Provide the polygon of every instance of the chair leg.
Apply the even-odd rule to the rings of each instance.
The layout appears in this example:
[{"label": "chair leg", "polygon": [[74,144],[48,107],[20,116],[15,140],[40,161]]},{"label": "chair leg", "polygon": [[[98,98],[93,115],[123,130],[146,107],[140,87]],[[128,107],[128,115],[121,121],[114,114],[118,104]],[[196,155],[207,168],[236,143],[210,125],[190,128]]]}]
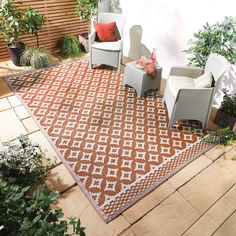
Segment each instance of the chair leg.
[{"label": "chair leg", "polygon": [[90,58],[89,64],[89,68],[92,69],[93,69],[93,66]]},{"label": "chair leg", "polygon": [[121,67],[119,63],[117,70],[118,73],[120,73],[120,67]]},{"label": "chair leg", "polygon": [[118,62],[117,72],[120,73],[121,63],[122,55],[121,57],[121,52],[119,52],[118,57],[119,57]]},{"label": "chair leg", "polygon": [[171,117],[168,124],[168,128],[171,129],[172,129],[173,125],[175,121],[173,117]]},{"label": "chair leg", "polygon": [[89,53],[90,53],[89,64],[89,68],[92,69],[93,69],[92,60],[92,48],[90,48]]},{"label": "chair leg", "polygon": [[204,129],[208,128],[208,121],[206,120],[201,120],[202,126],[202,128],[206,128]]}]

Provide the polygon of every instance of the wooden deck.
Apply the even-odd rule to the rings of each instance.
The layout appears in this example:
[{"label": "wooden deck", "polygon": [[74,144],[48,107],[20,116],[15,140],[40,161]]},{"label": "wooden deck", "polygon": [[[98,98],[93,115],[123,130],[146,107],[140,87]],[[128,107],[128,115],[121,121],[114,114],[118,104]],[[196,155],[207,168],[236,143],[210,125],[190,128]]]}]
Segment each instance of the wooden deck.
[{"label": "wooden deck", "polygon": [[[140,235],[157,236],[168,235],[202,236],[206,235],[225,236],[236,235],[236,162],[231,159],[236,156],[236,142],[227,147],[216,146],[198,158],[148,195],[142,199],[110,223],[106,224],[98,214],[77,185],[67,170],[57,157],[55,152],[21,103],[14,95],[2,79],[0,79],[0,149],[3,142],[14,140],[16,136],[21,133],[26,134],[35,142],[39,143],[46,152],[47,156],[57,160],[57,165],[53,170],[46,184],[61,194],[60,201],[56,204],[64,209],[65,216],[76,216],[80,218],[88,236],[96,236],[94,235],[107,236],[118,235],[127,236]],[[0,63],[0,75],[10,74],[19,71],[19,68],[14,67],[10,62]]]}]

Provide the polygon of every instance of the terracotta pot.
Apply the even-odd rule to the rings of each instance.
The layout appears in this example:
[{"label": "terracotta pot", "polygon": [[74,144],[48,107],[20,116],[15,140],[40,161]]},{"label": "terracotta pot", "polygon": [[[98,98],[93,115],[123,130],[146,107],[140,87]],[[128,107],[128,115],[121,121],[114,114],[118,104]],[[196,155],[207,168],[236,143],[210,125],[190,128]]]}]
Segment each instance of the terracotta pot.
[{"label": "terracotta pot", "polygon": [[7,49],[11,58],[13,63],[17,66],[21,66],[20,61],[20,57],[23,52],[24,52],[25,48],[25,44],[24,43],[20,43],[16,46],[9,44],[7,45]]},{"label": "terracotta pot", "polygon": [[223,111],[220,109],[219,109],[216,114],[214,122],[218,125],[222,127],[227,127],[228,125],[232,131],[236,131],[236,117],[233,117],[227,114]]}]

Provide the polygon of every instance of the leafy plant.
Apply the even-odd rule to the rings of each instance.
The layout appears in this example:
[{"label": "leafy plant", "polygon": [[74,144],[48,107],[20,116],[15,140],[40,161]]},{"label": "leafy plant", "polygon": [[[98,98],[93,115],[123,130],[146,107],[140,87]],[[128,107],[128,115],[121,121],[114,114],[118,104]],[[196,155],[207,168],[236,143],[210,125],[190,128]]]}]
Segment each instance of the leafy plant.
[{"label": "leafy plant", "polygon": [[22,54],[20,59],[20,63],[23,65],[29,65],[36,69],[42,68],[48,66],[52,56],[51,56],[49,52],[42,48],[27,48]]},{"label": "leafy plant", "polygon": [[81,50],[78,38],[76,36],[68,35],[66,36],[64,36],[63,41],[62,40],[60,51],[62,55],[67,56],[73,57],[78,56],[80,55],[81,51]]},{"label": "leafy plant", "polygon": [[47,176],[52,165],[44,165],[44,162],[48,162],[44,154],[38,145],[34,144],[33,145],[27,136],[22,136],[18,138],[19,144],[9,143],[6,150],[0,152],[0,176],[4,181],[8,181],[9,183],[16,184],[24,186],[39,184],[44,182]]},{"label": "leafy plant", "polygon": [[43,15],[39,11],[35,9],[31,6],[30,6],[25,10],[24,15],[24,24],[27,33],[35,35],[37,42],[37,47],[39,47],[39,40],[38,31],[41,29],[45,22],[45,19]]},{"label": "leafy plant", "polygon": [[76,12],[78,17],[82,20],[88,20],[92,18],[93,16],[97,15],[98,3],[102,1],[103,0],[77,0],[77,8]]},{"label": "leafy plant", "polygon": [[[3,235],[20,235],[25,236],[44,235],[57,236],[72,235],[76,234],[81,236],[85,236],[84,227],[81,227],[80,220],[75,218],[69,218],[69,222],[61,219],[64,215],[61,209],[52,210],[51,205],[58,199],[59,195],[46,188],[40,188],[34,191],[32,195],[28,194],[30,187],[21,187],[16,185],[12,185],[5,182],[0,182],[0,227],[1,225],[0,234]],[[71,234],[66,233],[70,224],[72,227],[73,233]]]},{"label": "leafy plant", "polygon": [[220,54],[224,56],[229,62],[234,63],[236,60],[236,19],[233,17],[226,17],[222,22],[218,22],[210,26],[207,22],[198,32],[194,34],[193,39],[189,40],[188,45],[188,49],[184,50],[185,53],[190,54],[189,61],[189,65],[200,67],[204,67],[208,57],[211,52]]},{"label": "leafy plant", "polygon": [[236,133],[231,130],[230,129],[228,126],[227,128],[221,129],[211,132],[205,136],[203,137],[203,141],[207,143],[214,144],[221,144],[225,146],[229,145],[232,141],[236,140]]},{"label": "leafy plant", "polygon": [[[5,6],[1,9],[0,17],[1,15],[0,24],[0,31],[2,32],[1,37],[5,40],[7,44],[17,44],[21,41],[20,40],[19,36],[24,32],[24,27],[22,19],[23,15],[18,6],[11,1],[10,1],[3,5]],[[19,6],[20,2],[18,2]]]},{"label": "leafy plant", "polygon": [[[67,220],[62,219],[64,215],[61,208],[52,209],[52,204],[59,199],[59,195],[44,187],[32,188],[32,185],[45,183],[45,179],[49,172],[50,166],[43,167],[43,161],[45,161],[45,157],[39,145],[33,145],[26,136],[22,136],[18,138],[19,144],[8,143],[7,149],[0,153],[0,220],[0,235],[6,235],[33,236],[37,235],[60,236],[66,236],[75,235],[85,236],[85,228],[81,226],[80,220],[72,217]],[[72,228],[72,234],[67,233],[69,226]]]},{"label": "leafy plant", "polygon": [[228,91],[225,89],[223,89],[223,91],[225,95],[224,94],[223,100],[221,104],[221,108],[219,108],[227,114],[233,117],[236,117],[236,94],[232,95],[228,94]]}]

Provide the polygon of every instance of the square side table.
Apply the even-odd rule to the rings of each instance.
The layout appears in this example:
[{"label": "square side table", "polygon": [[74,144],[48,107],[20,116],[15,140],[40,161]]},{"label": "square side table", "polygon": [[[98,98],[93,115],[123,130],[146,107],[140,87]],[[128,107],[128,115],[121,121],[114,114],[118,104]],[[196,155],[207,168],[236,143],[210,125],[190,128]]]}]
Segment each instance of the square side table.
[{"label": "square side table", "polygon": [[146,73],[143,69],[138,68],[135,61],[134,61],[126,64],[126,68],[125,69],[123,85],[128,85],[132,87],[136,90],[138,97],[143,97],[145,93],[146,92],[151,89],[156,89],[160,90],[162,73],[162,68],[158,66],[157,69],[157,76],[154,78]]}]

